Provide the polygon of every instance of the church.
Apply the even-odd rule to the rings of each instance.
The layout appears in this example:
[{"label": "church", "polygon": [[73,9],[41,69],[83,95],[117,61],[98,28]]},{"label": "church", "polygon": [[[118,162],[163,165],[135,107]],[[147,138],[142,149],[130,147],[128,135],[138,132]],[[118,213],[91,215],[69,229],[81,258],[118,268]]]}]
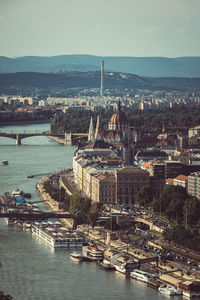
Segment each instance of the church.
[{"label": "church", "polygon": [[94,143],[92,147],[97,147],[97,145],[100,145],[100,141],[108,144],[108,146],[114,146],[119,149],[120,149],[123,157],[124,163],[127,165],[131,165],[133,162],[134,149],[133,145],[137,140],[137,133],[131,128],[130,128],[128,120],[125,114],[121,109],[121,104],[119,100],[117,111],[112,115],[108,125],[108,129],[106,130],[101,129],[99,125],[99,115],[97,119],[96,128],[94,128],[93,121],[92,117],[91,117],[88,136],[88,142]]}]

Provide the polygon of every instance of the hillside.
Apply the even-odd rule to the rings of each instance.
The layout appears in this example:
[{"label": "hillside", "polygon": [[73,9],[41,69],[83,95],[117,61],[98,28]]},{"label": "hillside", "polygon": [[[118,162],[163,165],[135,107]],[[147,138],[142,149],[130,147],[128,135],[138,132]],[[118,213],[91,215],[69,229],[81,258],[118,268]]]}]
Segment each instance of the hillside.
[{"label": "hillside", "polygon": [[28,56],[15,58],[11,58],[0,56],[0,73],[30,72],[40,72],[45,73],[61,71],[100,71],[101,60],[105,60],[105,71],[110,72],[119,72],[135,74],[140,76],[155,77],[200,77],[200,57],[180,57],[176,58],[156,57],[104,57],[88,55],[62,55],[58,56],[45,57],[33,56]]},{"label": "hillside", "polygon": [[[100,72],[82,72],[72,71],[70,72],[46,73],[23,72],[4,74],[0,74],[0,92],[5,93],[10,89],[23,89],[40,88],[50,90],[54,88],[60,89],[79,88],[100,88]],[[111,89],[115,88],[119,89],[123,88],[132,89],[165,90],[199,90],[200,84],[200,78],[150,78],[137,76],[132,74],[114,73],[105,73],[104,80],[104,89]]]}]

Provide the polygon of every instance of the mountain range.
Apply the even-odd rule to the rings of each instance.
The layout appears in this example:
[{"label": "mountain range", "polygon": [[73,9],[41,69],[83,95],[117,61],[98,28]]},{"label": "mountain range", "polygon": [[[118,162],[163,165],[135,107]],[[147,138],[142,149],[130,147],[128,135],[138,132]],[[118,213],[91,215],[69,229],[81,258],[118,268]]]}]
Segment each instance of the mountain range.
[{"label": "mountain range", "polygon": [[200,77],[200,56],[194,57],[179,57],[175,58],[157,57],[105,57],[89,55],[81,55],[63,55],[47,57],[35,56],[28,56],[13,58],[2,56],[0,56],[0,73],[32,72],[48,73],[64,71],[100,71],[101,67],[101,61],[104,60],[104,66],[105,72],[119,72],[133,74],[141,76],[150,77]]}]

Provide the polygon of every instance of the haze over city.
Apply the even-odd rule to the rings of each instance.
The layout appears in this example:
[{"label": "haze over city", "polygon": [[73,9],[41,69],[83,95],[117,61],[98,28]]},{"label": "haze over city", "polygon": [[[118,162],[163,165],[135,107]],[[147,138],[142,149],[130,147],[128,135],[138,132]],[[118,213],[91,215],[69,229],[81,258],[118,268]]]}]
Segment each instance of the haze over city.
[{"label": "haze over city", "polygon": [[41,1],[37,0],[14,0],[10,1],[6,0],[1,0],[0,5],[0,36],[1,44],[0,55],[10,57],[36,55],[37,56],[49,56],[65,54],[86,54],[106,56],[163,56],[167,57],[190,56],[199,56],[200,50],[199,34],[200,34],[199,20],[200,4],[199,0],[139,0],[104,0],[100,1],[94,0],[78,0],[74,1],[64,0],[45,0]]}]

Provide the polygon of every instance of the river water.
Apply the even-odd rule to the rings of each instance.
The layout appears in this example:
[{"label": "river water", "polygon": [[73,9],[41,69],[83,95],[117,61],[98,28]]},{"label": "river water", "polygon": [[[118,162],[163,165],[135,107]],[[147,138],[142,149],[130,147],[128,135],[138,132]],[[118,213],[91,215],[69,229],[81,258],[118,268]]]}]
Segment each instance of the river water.
[{"label": "river water", "polygon": [[[60,300],[64,299],[71,300],[115,300],[124,300],[143,299],[154,300],[166,298],[153,289],[144,284],[131,279],[126,279],[124,275],[117,272],[106,272],[102,270],[94,263],[86,263],[76,264],[71,262],[69,256],[71,251],[61,249],[54,250],[44,242],[27,231],[23,231],[18,228],[8,227],[5,223],[3,219],[0,219],[0,261],[2,265],[0,269],[0,289],[6,293],[11,295],[16,300]],[[74,149],[73,147],[62,145],[50,140],[46,137],[34,137],[23,139],[21,146],[16,146],[15,140],[0,137],[0,161],[4,160],[8,160],[9,166],[0,166],[0,194],[18,188],[32,194],[32,201],[40,200],[36,192],[35,186],[41,176],[27,179],[27,176],[33,174],[42,174],[50,172],[57,172],[65,168],[71,168]],[[0,132],[41,132],[49,130],[49,124],[33,124],[35,125],[13,126],[0,127]],[[174,299],[181,299],[175,296]]]}]

